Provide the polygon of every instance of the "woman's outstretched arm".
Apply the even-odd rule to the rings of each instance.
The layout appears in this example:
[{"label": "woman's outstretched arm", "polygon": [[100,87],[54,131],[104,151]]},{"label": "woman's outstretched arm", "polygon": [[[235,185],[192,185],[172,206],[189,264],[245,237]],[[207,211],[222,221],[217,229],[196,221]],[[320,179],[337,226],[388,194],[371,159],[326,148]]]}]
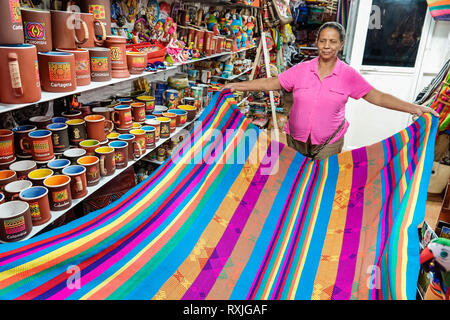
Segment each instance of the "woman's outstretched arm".
[{"label": "woman's outstretched arm", "polygon": [[233,92],[236,91],[272,91],[281,90],[282,87],[277,77],[271,78],[264,78],[241,82],[229,83],[224,86],[222,90],[229,89]]}]

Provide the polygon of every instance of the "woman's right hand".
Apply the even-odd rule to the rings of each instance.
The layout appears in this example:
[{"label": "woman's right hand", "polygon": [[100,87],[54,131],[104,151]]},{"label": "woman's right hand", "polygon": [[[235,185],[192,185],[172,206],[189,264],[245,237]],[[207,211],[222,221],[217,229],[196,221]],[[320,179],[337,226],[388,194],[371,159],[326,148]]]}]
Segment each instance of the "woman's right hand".
[{"label": "woman's right hand", "polygon": [[238,91],[237,87],[237,83],[230,83],[226,84],[226,85],[222,87],[221,91],[228,89],[232,92]]}]

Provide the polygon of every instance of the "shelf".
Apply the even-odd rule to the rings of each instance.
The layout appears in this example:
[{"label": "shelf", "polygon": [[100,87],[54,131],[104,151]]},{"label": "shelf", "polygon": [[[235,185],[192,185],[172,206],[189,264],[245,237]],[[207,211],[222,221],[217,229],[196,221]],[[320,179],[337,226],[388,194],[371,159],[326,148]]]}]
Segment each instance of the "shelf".
[{"label": "shelf", "polygon": [[149,159],[143,158],[142,161],[158,165],[162,165],[164,162],[165,161],[161,161],[154,159]]},{"label": "shelf", "polygon": [[[123,172],[138,162],[142,160],[147,161],[151,161],[144,158],[146,156],[164,143],[175,137],[179,134],[189,125],[194,123],[200,116],[203,110],[190,122],[187,122],[181,127],[176,128],[169,138],[161,139],[155,144],[155,148],[151,149],[146,149],[146,152],[140,157],[134,160],[128,162],[127,167],[120,169],[115,170],[114,174],[108,176],[102,177],[97,185],[89,187],[87,187],[88,192],[87,195],[79,199],[72,199],[72,203],[71,207],[60,211],[51,211],[51,219],[47,222],[39,226],[34,226],[29,234],[24,238],[16,242],[24,241],[34,236],[56,220],[63,215],[90,196],[95,192],[108,183]],[[11,242],[6,242],[0,241],[0,243],[9,243]],[[159,162],[156,164],[161,164],[164,162]]]},{"label": "shelf", "polygon": [[262,9],[259,7],[257,7],[241,3],[237,3],[225,1],[215,0],[183,0],[184,3],[198,3],[206,5],[215,6],[226,6],[232,8],[249,8]]},{"label": "shelf", "polygon": [[234,75],[228,78],[223,77],[219,76],[214,76],[211,78],[217,78],[223,80],[229,80],[227,81],[233,80],[240,77],[241,76],[245,74],[253,69],[253,67],[251,67],[247,69],[243,72],[237,75]]},{"label": "shelf", "polygon": [[52,101],[52,100],[92,90],[97,89],[111,85],[152,75],[176,69],[180,66],[189,64],[194,63],[200,61],[241,52],[255,48],[257,46],[252,46],[254,47],[247,48],[234,52],[224,52],[213,55],[206,57],[188,61],[183,63],[175,63],[163,70],[159,70],[155,72],[144,72],[140,74],[136,75],[131,75],[127,78],[114,78],[109,81],[99,82],[91,82],[91,85],[77,87],[75,91],[57,93],[42,91],[40,100],[35,102],[22,104],[0,104],[0,113],[7,112],[23,108],[29,106],[44,102]]}]

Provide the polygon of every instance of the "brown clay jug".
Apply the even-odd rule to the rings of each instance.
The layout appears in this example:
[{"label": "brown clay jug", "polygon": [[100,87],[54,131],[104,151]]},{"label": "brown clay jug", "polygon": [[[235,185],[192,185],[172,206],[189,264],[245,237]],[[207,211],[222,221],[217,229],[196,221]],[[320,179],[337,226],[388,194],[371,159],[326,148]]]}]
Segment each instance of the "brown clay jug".
[{"label": "brown clay jug", "polygon": [[[89,33],[88,28],[85,22],[81,18],[80,14],[72,12],[64,11],[51,10],[52,37],[53,47],[54,49],[61,48],[68,48],[73,49],[87,41],[89,37]],[[76,34],[75,31],[78,25],[81,25],[81,28],[83,28],[84,32],[83,38],[79,39]]]},{"label": "brown clay jug", "polygon": [[126,38],[122,36],[107,36],[105,43],[105,46],[111,50],[111,60],[112,74],[111,74],[113,78],[128,78],[130,75],[128,69],[126,53]]},{"label": "brown clay jug", "polygon": [[[111,5],[110,0],[80,0],[79,2],[82,12],[89,13],[93,14],[94,19],[101,20],[105,28],[107,35],[111,35]],[[101,32],[99,30],[95,30],[96,34],[98,34]]]}]

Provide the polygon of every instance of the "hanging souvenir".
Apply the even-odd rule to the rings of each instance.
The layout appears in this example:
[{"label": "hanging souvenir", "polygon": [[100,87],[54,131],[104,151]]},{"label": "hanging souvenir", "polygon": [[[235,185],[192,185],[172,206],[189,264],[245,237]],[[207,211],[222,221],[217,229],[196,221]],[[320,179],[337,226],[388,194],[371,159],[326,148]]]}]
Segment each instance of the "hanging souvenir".
[{"label": "hanging souvenir", "polygon": [[279,20],[280,20],[281,24],[284,24],[291,23],[293,20],[289,5],[287,4],[282,0],[272,0],[272,4],[274,13]]},{"label": "hanging souvenir", "polygon": [[158,4],[157,0],[149,0],[147,5],[146,14],[147,22],[150,27],[154,27],[159,19],[160,13],[159,5]]},{"label": "hanging souvenir", "polygon": [[170,6],[167,2],[163,1],[159,3],[159,20],[161,20],[163,24],[164,22],[165,24],[166,18],[170,16]]}]

